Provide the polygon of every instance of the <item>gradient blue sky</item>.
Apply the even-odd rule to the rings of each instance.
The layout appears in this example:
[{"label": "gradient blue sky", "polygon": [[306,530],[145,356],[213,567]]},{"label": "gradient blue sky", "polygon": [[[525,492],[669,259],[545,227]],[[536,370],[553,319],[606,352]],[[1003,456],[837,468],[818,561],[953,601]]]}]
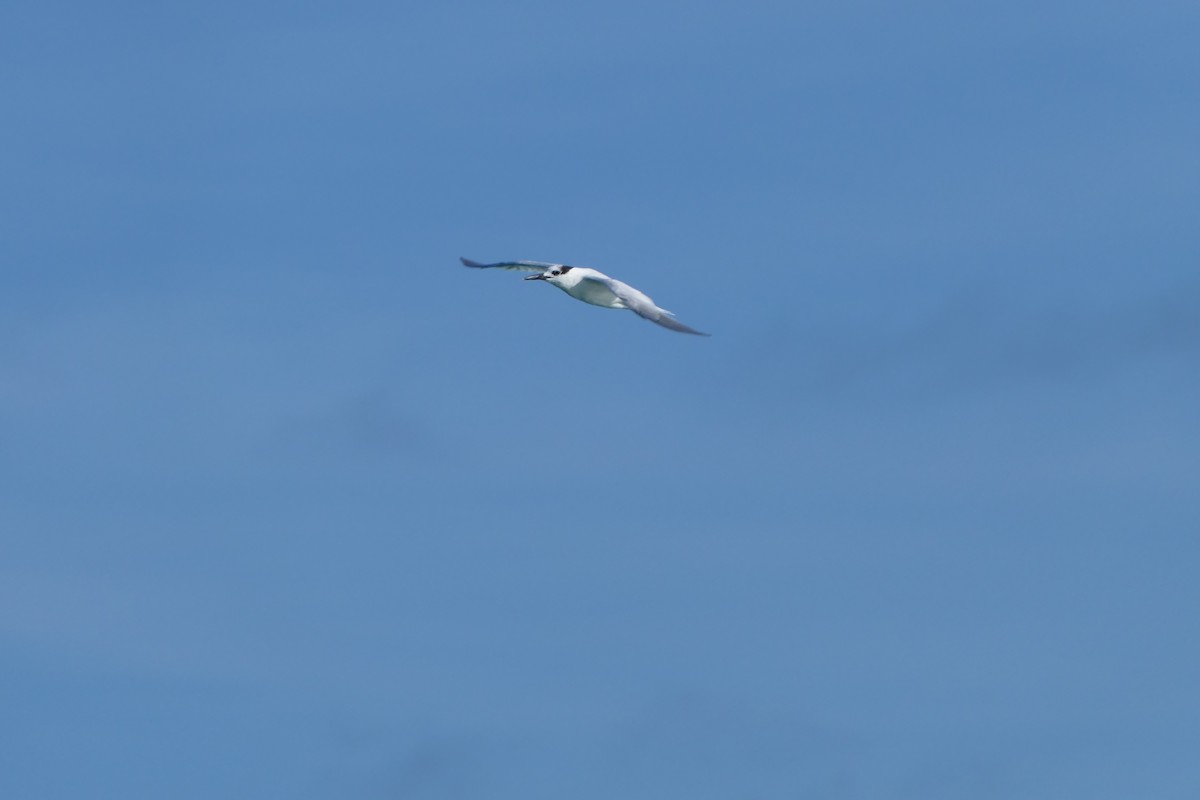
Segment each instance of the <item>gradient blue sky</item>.
[{"label": "gradient blue sky", "polygon": [[[17,798],[238,798],[1194,798],[1200,791],[1200,231],[1200,8],[1193,2],[517,3],[6,3],[0,20],[0,760],[0,795]],[[641,288],[713,338],[683,337],[507,274],[463,270],[458,255],[591,264]]]}]

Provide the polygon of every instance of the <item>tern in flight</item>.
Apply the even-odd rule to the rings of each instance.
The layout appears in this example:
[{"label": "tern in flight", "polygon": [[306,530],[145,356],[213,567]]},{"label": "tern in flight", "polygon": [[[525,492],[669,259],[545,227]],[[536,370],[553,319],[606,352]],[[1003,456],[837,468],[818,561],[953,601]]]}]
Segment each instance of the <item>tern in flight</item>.
[{"label": "tern in flight", "polygon": [[489,263],[481,263],[465,258],[461,258],[463,265],[473,268],[533,272],[538,274],[528,276],[524,280],[543,280],[559,288],[575,299],[606,308],[627,309],[648,320],[673,331],[704,336],[710,335],[696,330],[676,320],[673,313],[657,306],[649,296],[626,284],[594,269],[554,263],[524,260]]}]

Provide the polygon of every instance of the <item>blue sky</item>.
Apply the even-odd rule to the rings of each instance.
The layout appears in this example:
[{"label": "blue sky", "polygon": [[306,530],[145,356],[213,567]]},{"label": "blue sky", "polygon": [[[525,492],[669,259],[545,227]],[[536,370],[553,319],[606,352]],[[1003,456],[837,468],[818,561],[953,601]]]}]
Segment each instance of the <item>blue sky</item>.
[{"label": "blue sky", "polygon": [[[0,27],[0,479],[0,794],[16,797],[194,797],[1183,798],[1200,792],[1200,583],[1200,371],[1200,104],[1200,12],[1190,3],[737,3],[492,3],[8,3]],[[591,264],[642,289],[713,338],[680,337],[628,315],[580,305],[547,286],[460,268],[459,255]]]}]

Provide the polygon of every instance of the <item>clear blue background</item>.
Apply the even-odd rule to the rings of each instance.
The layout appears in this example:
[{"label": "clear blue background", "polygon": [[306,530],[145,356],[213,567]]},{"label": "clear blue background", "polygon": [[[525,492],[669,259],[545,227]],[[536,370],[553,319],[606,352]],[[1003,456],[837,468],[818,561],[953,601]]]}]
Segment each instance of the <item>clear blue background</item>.
[{"label": "clear blue background", "polygon": [[[745,2],[105,3],[7,2],[0,20],[0,792],[13,798],[1195,798],[1200,791],[1200,8],[1193,2]],[[644,290],[712,339],[681,336],[506,274],[463,270],[458,256],[552,260],[595,266]]]}]

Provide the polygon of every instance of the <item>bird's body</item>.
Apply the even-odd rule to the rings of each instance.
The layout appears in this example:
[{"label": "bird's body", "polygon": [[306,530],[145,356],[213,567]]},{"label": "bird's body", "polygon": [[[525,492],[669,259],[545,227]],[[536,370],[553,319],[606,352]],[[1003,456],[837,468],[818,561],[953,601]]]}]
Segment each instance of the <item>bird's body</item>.
[{"label": "bird's body", "polygon": [[[597,306],[620,309],[629,308],[609,284],[619,282],[591,268],[575,267],[556,277],[546,278],[546,280],[576,299]],[[625,284],[621,284],[630,293],[635,292],[652,303],[649,298]]]},{"label": "bird's body", "polygon": [[528,276],[525,280],[543,280],[559,288],[575,299],[597,306],[616,309],[627,309],[650,321],[675,331],[703,336],[707,335],[678,322],[672,312],[657,306],[650,297],[636,289],[595,269],[584,267],[575,267],[547,262],[529,261],[514,261],[485,264],[462,258],[462,263],[466,266],[476,268],[490,268],[534,272],[539,274]]}]

